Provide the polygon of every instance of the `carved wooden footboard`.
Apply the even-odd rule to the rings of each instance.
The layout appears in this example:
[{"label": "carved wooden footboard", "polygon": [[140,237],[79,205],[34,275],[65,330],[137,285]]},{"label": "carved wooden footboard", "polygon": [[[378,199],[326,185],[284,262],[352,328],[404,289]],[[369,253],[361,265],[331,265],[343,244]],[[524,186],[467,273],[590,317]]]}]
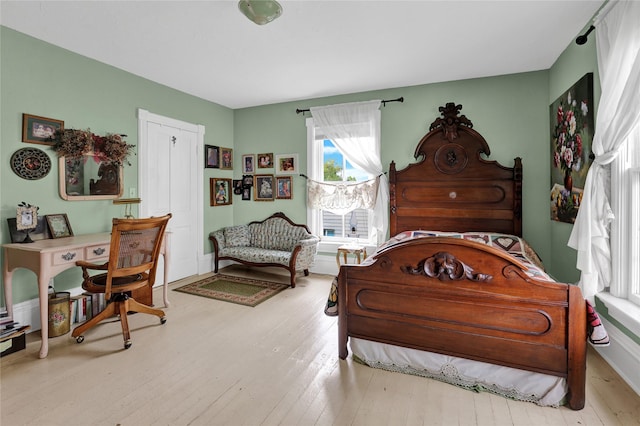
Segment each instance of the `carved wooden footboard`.
[{"label": "carved wooden footboard", "polygon": [[405,347],[439,353],[567,378],[569,390],[568,403],[572,409],[583,409],[585,398],[586,335],[585,302],[578,287],[560,283],[540,281],[530,278],[524,271],[527,267],[501,250],[471,241],[447,238],[421,238],[400,243],[376,253],[365,265],[342,265],[339,276],[339,355],[343,360],[347,355],[347,341],[350,336]]}]

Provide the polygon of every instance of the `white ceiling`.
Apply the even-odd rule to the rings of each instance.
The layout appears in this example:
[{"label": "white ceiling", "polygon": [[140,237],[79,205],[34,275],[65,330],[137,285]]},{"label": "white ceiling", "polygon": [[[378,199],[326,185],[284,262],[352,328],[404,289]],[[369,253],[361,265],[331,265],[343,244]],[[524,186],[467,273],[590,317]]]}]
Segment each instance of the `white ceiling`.
[{"label": "white ceiling", "polygon": [[535,1],[516,0],[506,1],[318,1],[314,0],[280,1],[284,9],[281,17],[265,26],[255,25],[240,13],[235,0],[213,1],[2,1],[0,5],[0,23],[5,26],[159,83],[233,109],[357,92],[548,69],[597,12],[605,0]]}]

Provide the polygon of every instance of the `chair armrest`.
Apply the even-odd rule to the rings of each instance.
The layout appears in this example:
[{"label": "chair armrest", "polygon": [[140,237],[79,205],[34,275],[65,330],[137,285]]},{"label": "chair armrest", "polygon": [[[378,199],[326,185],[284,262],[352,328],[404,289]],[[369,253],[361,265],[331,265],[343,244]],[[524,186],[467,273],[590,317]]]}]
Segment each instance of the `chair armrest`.
[{"label": "chair armrest", "polygon": [[82,271],[82,275],[84,280],[87,280],[90,276],[88,272],[89,269],[94,270],[108,270],[108,266],[109,262],[108,261],[103,264],[100,264],[100,265],[84,261],[77,261],[75,265],[81,267]]},{"label": "chair armrest", "polygon": [[84,269],[107,270],[108,268],[108,261],[103,264],[100,264],[100,265],[84,261],[78,261],[77,260],[76,265]]}]

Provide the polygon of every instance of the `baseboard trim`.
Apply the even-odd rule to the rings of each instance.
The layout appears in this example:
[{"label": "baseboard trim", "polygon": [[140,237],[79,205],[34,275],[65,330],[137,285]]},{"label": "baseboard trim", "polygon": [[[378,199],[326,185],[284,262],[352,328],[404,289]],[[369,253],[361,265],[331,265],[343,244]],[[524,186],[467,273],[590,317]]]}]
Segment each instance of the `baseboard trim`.
[{"label": "baseboard trim", "polygon": [[610,345],[606,347],[594,347],[597,351],[607,362],[638,395],[640,395],[640,371],[637,366],[640,365],[640,346],[603,317],[601,315],[601,320],[610,338]]},{"label": "baseboard trim", "polygon": [[317,254],[313,264],[310,269],[311,272],[319,274],[330,275],[338,275],[338,269],[335,257],[335,255]]}]

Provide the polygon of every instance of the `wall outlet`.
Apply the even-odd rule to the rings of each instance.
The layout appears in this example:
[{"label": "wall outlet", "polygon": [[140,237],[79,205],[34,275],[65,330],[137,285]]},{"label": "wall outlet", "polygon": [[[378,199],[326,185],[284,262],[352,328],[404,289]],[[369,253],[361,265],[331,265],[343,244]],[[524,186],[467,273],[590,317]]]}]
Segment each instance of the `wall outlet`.
[{"label": "wall outlet", "polygon": [[132,187],[129,190],[129,197],[131,198],[135,198],[136,196],[136,188]]}]

